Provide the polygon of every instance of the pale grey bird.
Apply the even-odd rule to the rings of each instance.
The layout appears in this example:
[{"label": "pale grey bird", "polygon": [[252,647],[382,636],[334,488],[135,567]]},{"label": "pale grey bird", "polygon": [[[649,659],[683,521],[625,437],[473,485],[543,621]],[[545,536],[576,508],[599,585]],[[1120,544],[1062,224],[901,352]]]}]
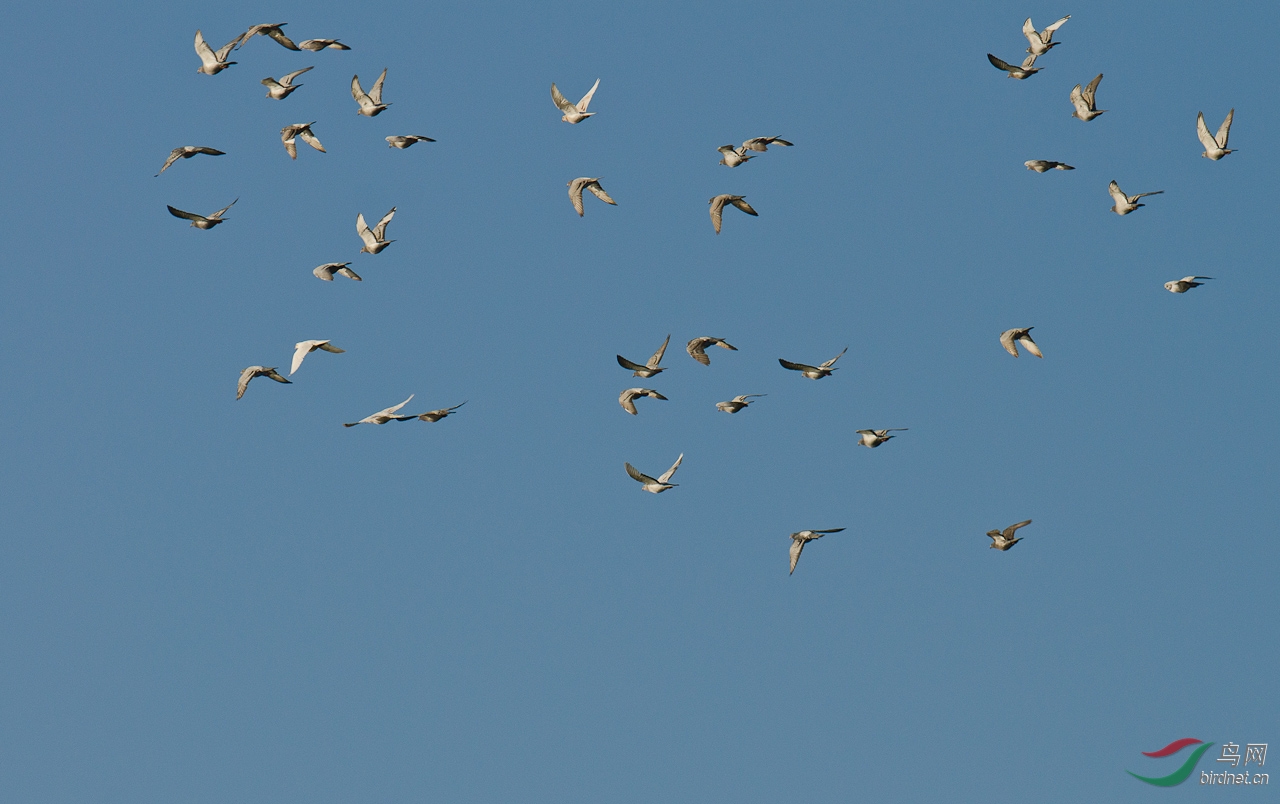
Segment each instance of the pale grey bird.
[{"label": "pale grey bird", "polygon": [[705,351],[706,348],[713,345],[729,350],[737,351],[737,348],[729,344],[724,340],[720,338],[703,336],[693,339],[686,344],[686,352],[698,362],[706,366],[710,366],[710,360]]},{"label": "pale grey bird", "polygon": [[594,94],[600,84],[599,77],[594,85],[582,98],[577,104],[570,103],[558,89],[555,83],[551,83],[551,96],[555,105],[563,112],[562,120],[573,125],[595,114],[587,111]]},{"label": "pale grey bird", "polygon": [[260,83],[268,88],[267,98],[275,99],[285,99],[302,84],[293,84],[293,80],[298,76],[313,69],[313,65],[301,69],[284,75],[278,81],[272,77],[262,79]]},{"label": "pale grey bird", "polygon": [[988,52],[987,56],[991,64],[995,67],[1008,73],[1008,77],[1022,80],[1040,71],[1040,68],[1033,68],[1037,55],[1030,55],[1022,62],[1021,66],[1013,66],[989,53]]},{"label": "pale grey bird", "polygon": [[747,151],[766,152],[769,145],[773,145],[791,147],[794,143],[784,140],[776,135],[771,137],[760,137],[752,138],[742,143],[740,151],[744,153]]},{"label": "pale grey bird", "polygon": [[859,430],[855,432],[861,436],[860,445],[871,448],[875,448],[889,440],[895,437],[889,433],[897,431],[905,431],[909,428],[891,428],[880,430]]},{"label": "pale grey bird", "polygon": [[187,159],[199,154],[211,155],[215,156],[220,155],[224,155],[225,152],[208,147],[196,146],[182,146],[171,151],[160,171],[154,176],[158,176],[166,170],[179,159]]},{"label": "pale grey bird", "polygon": [[1023,163],[1028,170],[1034,171],[1038,173],[1043,173],[1054,169],[1062,171],[1074,170],[1074,167],[1064,163],[1046,160],[1029,160]]},{"label": "pale grey bird", "polygon": [[801,372],[804,377],[817,380],[830,375],[835,371],[834,365],[847,350],[848,346],[842,352],[835,357],[817,366],[795,363],[781,359],[778,362],[787,369]]},{"label": "pale grey bird", "polygon": [[1109,185],[1108,190],[1114,201],[1114,206],[1109,209],[1119,215],[1126,215],[1140,207],[1146,204],[1135,203],[1139,198],[1163,193],[1165,191],[1157,191],[1128,196],[1122,191],[1117,182],[1113,180]]},{"label": "pale grey bird", "polygon": [[291,376],[298,370],[306,356],[311,352],[318,349],[333,353],[344,353],[344,350],[332,345],[329,340],[306,340],[295,344],[295,352],[292,359],[290,374]]},{"label": "pale grey bird", "polygon": [[353,78],[351,84],[351,93],[353,98],[359,105],[358,114],[370,117],[376,116],[390,105],[382,102],[383,85],[387,74],[387,69],[384,69],[370,90],[367,94],[363,91],[357,74]]},{"label": "pale grey bird", "polygon": [[374,228],[370,229],[361,213],[358,214],[357,225],[357,232],[364,244],[360,251],[364,253],[377,254],[395,241],[385,239],[385,231],[387,226],[392,219],[396,211],[396,206],[387,212]]},{"label": "pale grey bird", "polygon": [[1216,161],[1235,151],[1226,148],[1235,110],[1231,109],[1215,135],[1211,136],[1204,121],[1203,113],[1199,112],[1197,116],[1197,131],[1198,137],[1205,149],[1201,156]]},{"label": "pale grey bird", "polygon": [[729,204],[753,216],[758,216],[757,212],[744,200],[744,196],[721,194],[709,200],[711,220],[716,234],[720,234],[722,219],[722,212],[725,205]]},{"label": "pale grey bird", "polygon": [[735,167],[755,157],[746,154],[744,150],[730,144],[722,146],[716,149],[723,155],[719,163],[730,167]]},{"label": "pale grey bird", "polygon": [[1037,32],[1030,17],[1026,19],[1022,28],[1024,36],[1028,39],[1030,46],[1026,51],[1034,56],[1040,56],[1059,44],[1051,41],[1054,32],[1070,19],[1070,14],[1051,24],[1042,31]]},{"label": "pale grey bird", "polygon": [[1099,73],[1083,90],[1078,83],[1070,93],[1070,100],[1074,107],[1072,116],[1086,122],[1090,121],[1109,110],[1097,110],[1095,97],[1098,86],[1104,75]]},{"label": "pale grey bird", "polygon": [[407,404],[414,397],[411,393],[411,396],[397,405],[386,408],[362,419],[356,422],[343,424],[344,427],[352,427],[364,423],[380,425],[393,420],[400,421],[404,421],[416,419],[417,415],[397,415],[397,412]]},{"label": "pale grey bird", "polygon": [[667,398],[654,390],[636,387],[624,390],[619,394],[618,401],[622,408],[629,414],[634,415],[638,413],[634,400],[640,397],[648,397],[653,399],[666,401]]},{"label": "pale grey bird", "polygon": [[615,356],[620,366],[627,369],[633,370],[633,376],[645,378],[653,377],[666,369],[659,366],[671,337],[669,333],[661,346],[649,359],[646,364],[642,365],[633,362],[620,355]]},{"label": "pale grey bird", "polygon": [[193,213],[183,211],[171,206],[167,206],[170,213],[176,217],[190,220],[193,227],[206,230],[211,229],[225,220],[222,216],[232,206],[237,202],[238,198],[225,207],[207,216],[203,216]]},{"label": "pale grey bird", "polygon": [[1199,276],[1188,276],[1178,280],[1164,283],[1164,287],[1171,292],[1181,294],[1192,288],[1201,286],[1203,282],[1197,280],[1211,280],[1211,277]]},{"label": "pale grey bird", "polygon": [[656,494],[679,485],[668,483],[684,459],[682,452],[673,465],[664,473],[655,479],[638,471],[629,463],[624,464],[627,472],[632,478],[643,484],[641,489]]},{"label": "pale grey bird", "polygon": [[993,540],[989,547],[1003,551],[1007,551],[1018,542],[1022,540],[1022,537],[1014,538],[1013,534],[1019,529],[1031,523],[1031,520],[1026,520],[1007,527],[1003,531],[997,530],[988,531],[987,535]]},{"label": "pale grey bird", "polygon": [[202,64],[196,72],[212,76],[238,62],[226,61],[229,54],[240,42],[242,35],[237,37],[215,52],[204,39],[200,30],[195,33],[194,45],[196,53],[200,57]]},{"label": "pale grey bird", "polygon": [[599,184],[599,177],[580,177],[567,183],[569,196],[574,207],[580,217],[584,216],[583,191],[585,189],[604,202],[611,205],[616,205],[616,203]]},{"label": "pale grey bird", "polygon": [[1016,344],[1020,344],[1030,353],[1039,358],[1044,358],[1042,353],[1029,334],[1033,327],[1016,328],[1005,331],[1000,336],[1000,342],[1004,349],[1016,358],[1019,354]]},{"label": "pale grey bird", "polygon": [[405,149],[418,142],[436,142],[436,140],[422,135],[393,135],[385,138],[390,148]]},{"label": "pale grey bird", "polygon": [[827,534],[842,532],[845,528],[817,530],[805,530],[791,534],[792,544],[790,550],[790,574],[794,573],[795,568],[806,543],[821,538]]},{"label": "pale grey bird", "polygon": [[417,415],[416,418],[422,421],[433,423],[440,421],[450,415],[459,408],[466,404],[466,400],[462,403],[448,408],[430,411]]},{"label": "pale grey bird", "polygon": [[764,394],[747,394],[736,396],[731,400],[716,403],[717,409],[726,413],[733,414],[747,407],[752,403],[746,401],[751,398],[766,396]]},{"label": "pale grey bird", "polygon": [[333,277],[335,273],[342,275],[354,281],[362,281],[361,277],[348,267],[351,263],[347,262],[345,263],[330,263],[318,266],[313,271],[313,275],[325,281],[333,281]]},{"label": "pale grey bird", "polygon": [[316,121],[304,124],[295,124],[284,127],[281,131],[281,139],[285,149],[291,159],[297,159],[296,137],[301,137],[304,142],[316,150],[325,153],[325,149],[309,127]]},{"label": "pale grey bird", "polygon": [[317,52],[325,48],[344,51],[352,49],[350,47],[335,39],[308,39],[298,43],[298,47],[303,50]]},{"label": "pale grey bird", "polygon": [[288,23],[279,23],[277,24],[261,24],[252,26],[238,41],[237,48],[242,47],[248,40],[257,35],[267,36],[289,50],[299,51],[300,47],[286,36],[282,29]]},{"label": "pale grey bird", "polygon": [[251,380],[259,376],[264,376],[283,384],[289,384],[292,382],[278,373],[275,367],[255,366],[249,366],[242,371],[239,379],[236,400],[242,398]]}]

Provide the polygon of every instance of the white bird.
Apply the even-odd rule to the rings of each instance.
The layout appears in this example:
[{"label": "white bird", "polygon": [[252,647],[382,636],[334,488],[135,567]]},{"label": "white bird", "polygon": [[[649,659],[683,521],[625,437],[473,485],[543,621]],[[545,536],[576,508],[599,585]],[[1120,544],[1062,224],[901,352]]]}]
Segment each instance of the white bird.
[{"label": "white bird", "polygon": [[261,24],[252,26],[238,41],[237,48],[242,47],[248,40],[257,35],[267,36],[288,49],[296,51],[301,49],[283,33],[282,27],[288,23],[280,23],[276,24]]},{"label": "white bird", "polygon": [[1074,87],[1070,94],[1070,100],[1075,108],[1071,116],[1086,122],[1090,121],[1109,110],[1097,110],[1095,95],[1103,74],[1098,74],[1082,91],[1080,83]]},{"label": "white bird", "polygon": [[227,61],[228,54],[241,42],[242,36],[238,36],[215,52],[204,39],[200,30],[195,33],[194,45],[195,49],[203,64],[198,68],[197,72],[212,76],[238,62]]},{"label": "white bird", "polygon": [[743,394],[735,397],[731,400],[716,403],[717,409],[726,413],[733,414],[747,407],[752,404],[746,400],[755,397],[762,397],[766,394]]},{"label": "white bird", "polygon": [[348,267],[350,263],[330,263],[318,266],[313,271],[313,275],[325,281],[333,281],[333,275],[336,273],[355,281],[362,281],[361,277]]},{"label": "white bird", "polygon": [[713,337],[704,336],[693,339],[686,344],[686,352],[698,362],[706,366],[710,366],[710,360],[704,350],[709,346],[715,345],[728,350],[736,351],[737,348],[729,344],[724,339]]},{"label": "white bird", "polygon": [[416,418],[422,421],[433,423],[437,422],[450,415],[459,408],[466,404],[466,400],[462,403],[448,408],[430,411],[417,415]]},{"label": "white bird", "polygon": [[666,401],[667,398],[654,390],[636,387],[624,390],[619,394],[618,401],[622,408],[629,414],[636,415],[638,411],[634,403],[635,398],[646,397]]},{"label": "white bird", "polygon": [[740,151],[744,153],[749,150],[759,152],[766,152],[769,145],[773,145],[789,147],[795,145],[777,136],[770,137],[756,137],[743,142]]},{"label": "white bird", "polygon": [[592,98],[600,83],[599,77],[593,86],[576,105],[569,102],[558,89],[554,81],[551,86],[551,95],[554,103],[563,113],[562,120],[571,124],[575,124],[595,114],[587,111]]},{"label": "white bird", "polygon": [[425,136],[417,135],[392,135],[385,138],[390,148],[405,149],[418,142],[436,142],[436,140]]},{"label": "white bird", "polygon": [[364,243],[360,253],[376,254],[395,241],[385,239],[385,231],[387,226],[392,219],[396,211],[396,206],[387,212],[374,228],[370,229],[361,213],[358,214],[357,225],[357,232]]},{"label": "white bird", "polygon": [[388,70],[384,69],[368,93],[364,92],[359,81],[358,75],[353,76],[351,87],[352,98],[359,104],[358,114],[370,117],[376,116],[391,105],[382,103],[382,96],[383,86]]},{"label": "white bird", "polygon": [[364,423],[375,424],[380,425],[392,420],[401,421],[416,419],[417,415],[397,415],[397,411],[404,407],[414,396],[412,395],[402,402],[394,406],[386,408],[362,419],[356,422],[343,424],[344,427],[352,427]]},{"label": "white bird", "polygon": [[279,374],[275,367],[255,366],[251,366],[244,369],[241,374],[239,379],[236,400],[242,398],[251,380],[259,376],[265,376],[280,383],[286,384],[290,384],[291,381]]},{"label": "white bird", "polygon": [[860,445],[871,448],[875,448],[884,443],[895,436],[888,434],[895,431],[905,431],[909,428],[890,428],[881,430],[859,430],[855,432],[861,436]]},{"label": "white bird", "polygon": [[298,47],[303,50],[317,52],[325,48],[345,51],[352,49],[336,39],[308,39],[298,43]]},{"label": "white bird", "polygon": [[193,213],[183,211],[167,205],[168,210],[173,216],[190,220],[193,227],[206,230],[210,229],[224,221],[223,214],[238,201],[238,198],[225,207],[207,216],[203,216]]},{"label": "white bird", "polygon": [[584,207],[582,194],[584,189],[588,190],[595,196],[606,203],[612,205],[618,205],[599,184],[599,177],[579,177],[567,183],[569,196],[574,207],[580,217],[584,215]]},{"label": "white bird", "polygon": [[659,366],[671,337],[669,333],[661,346],[649,359],[646,364],[642,365],[633,362],[620,355],[615,356],[620,366],[627,369],[633,370],[633,376],[647,378],[655,376],[666,369]]},{"label": "white bird", "polygon": [[631,477],[642,484],[643,490],[656,494],[679,485],[668,483],[682,462],[683,456],[682,452],[673,465],[664,473],[656,479],[640,472],[628,463],[624,464],[627,472]]},{"label": "white bird", "polygon": [[1181,294],[1192,288],[1201,286],[1204,283],[1196,280],[1211,280],[1211,277],[1199,276],[1188,276],[1179,280],[1167,282],[1163,286],[1171,292]]},{"label": "white bird", "polygon": [[1025,21],[1022,29],[1031,46],[1025,51],[1035,56],[1042,55],[1061,43],[1051,42],[1054,32],[1070,19],[1069,15],[1058,20],[1038,33],[1029,16]]},{"label": "white bird", "polygon": [[262,79],[260,83],[268,88],[267,97],[274,99],[284,99],[302,85],[292,83],[296,77],[315,68],[310,66],[284,75],[278,81],[272,77]]},{"label": "white bird", "polygon": [[719,163],[732,168],[744,163],[755,157],[746,154],[744,150],[737,148],[730,144],[719,147],[717,150],[723,155]]},{"label": "white bird", "polygon": [[716,234],[721,232],[722,212],[725,205],[729,204],[753,216],[758,216],[757,212],[744,200],[744,196],[721,194],[709,200],[711,220]]},{"label": "white bird", "polygon": [[778,361],[784,368],[802,372],[802,376],[811,379],[817,380],[830,375],[836,370],[833,366],[843,354],[847,352],[848,346],[842,352],[835,357],[817,366],[795,363],[781,359]]},{"label": "white bird", "polygon": [[1020,344],[1030,353],[1039,358],[1043,358],[1043,354],[1033,340],[1028,332],[1035,327],[1016,328],[1005,331],[1000,336],[1000,342],[1003,348],[1016,358],[1019,354],[1016,344]]},{"label": "white bird", "polygon": [[1037,55],[1031,55],[1024,59],[1021,66],[1013,66],[989,53],[988,52],[987,56],[991,64],[997,68],[1007,72],[1009,77],[1022,80],[1040,71],[1040,68],[1033,68]]},{"label": "white bird", "polygon": [[1114,201],[1115,205],[1109,209],[1119,215],[1125,215],[1146,204],[1134,203],[1140,198],[1152,195],[1161,194],[1165,191],[1157,191],[1128,196],[1122,191],[1117,182],[1113,180],[1109,185],[1108,190]]},{"label": "white bird", "polygon": [[1215,135],[1211,136],[1205,124],[1202,111],[1197,114],[1197,131],[1198,137],[1205,149],[1202,156],[1215,161],[1234,151],[1226,148],[1235,110],[1231,109]]},{"label": "white bird", "polygon": [[346,350],[333,346],[329,340],[306,340],[295,344],[295,352],[293,356],[290,373],[291,377],[297,371],[305,358],[309,353],[318,349],[333,353],[344,353]]},{"label": "white bird", "polygon": [[1014,538],[1013,534],[1019,529],[1031,523],[1031,520],[1026,520],[1007,527],[1003,531],[997,530],[988,531],[987,535],[993,540],[989,547],[1003,551],[1007,551],[1018,542],[1022,540],[1022,537]]},{"label": "white bird", "polygon": [[790,574],[794,573],[795,568],[806,543],[823,537],[824,535],[844,531],[845,527],[836,529],[816,530],[805,530],[791,534],[792,544],[790,550]]},{"label": "white bird", "polygon": [[1054,169],[1062,171],[1074,170],[1074,167],[1064,163],[1046,160],[1029,160],[1023,163],[1028,170],[1034,171],[1038,173],[1042,173]]},{"label": "white bird", "polygon": [[171,151],[160,171],[154,176],[158,176],[170,167],[173,163],[179,159],[187,159],[199,154],[212,155],[224,155],[225,152],[208,147],[196,146],[182,146]]},{"label": "white bird", "polygon": [[316,121],[304,124],[295,124],[284,127],[281,131],[281,139],[286,151],[292,160],[297,158],[296,137],[301,137],[303,141],[314,149],[323,153],[326,152],[323,146],[311,130],[310,126]]}]

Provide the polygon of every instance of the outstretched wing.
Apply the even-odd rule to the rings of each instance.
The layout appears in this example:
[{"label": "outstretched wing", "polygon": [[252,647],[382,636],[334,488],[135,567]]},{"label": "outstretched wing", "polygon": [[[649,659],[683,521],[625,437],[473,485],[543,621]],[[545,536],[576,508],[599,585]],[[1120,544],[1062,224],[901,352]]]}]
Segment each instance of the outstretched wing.
[{"label": "outstretched wing", "polygon": [[1051,41],[1053,33],[1057,30],[1071,18],[1069,14],[1046,27],[1042,33],[1041,38],[1042,42],[1047,44]]},{"label": "outstretched wing", "polygon": [[702,337],[691,340],[687,345],[686,352],[698,362],[709,367],[710,361],[709,357],[705,353],[705,347],[713,341],[707,338]]},{"label": "outstretched wing", "polygon": [[682,452],[671,467],[658,478],[658,483],[667,484],[681,464],[683,459],[683,454]]},{"label": "outstretched wing", "polygon": [[1158,194],[1163,194],[1165,191],[1154,191],[1150,192],[1142,193],[1130,197],[1130,202],[1133,202],[1143,197],[1150,196]]},{"label": "outstretched wing", "polygon": [[357,220],[357,232],[366,246],[371,249],[377,245],[377,239],[366,223],[362,213],[359,213]]},{"label": "outstretched wing", "polygon": [[1026,520],[1007,527],[1002,534],[1005,539],[1012,539],[1014,534],[1017,530],[1030,524],[1031,524],[1032,520]]},{"label": "outstretched wing", "polygon": [[600,83],[599,77],[593,86],[582,98],[575,107],[578,112],[586,112],[592,99],[594,94],[598,88]]},{"label": "outstretched wing", "polygon": [[397,208],[393,207],[389,212],[384,215],[377,225],[373,228],[372,232],[377,241],[381,241],[385,239],[385,231],[387,226],[392,219],[395,213]]},{"label": "outstretched wing", "polygon": [[624,463],[627,473],[634,479],[639,482],[646,484],[657,483],[655,479],[640,472],[628,463]]},{"label": "outstretched wing", "polygon": [[206,68],[217,64],[219,60],[216,57],[212,49],[203,37],[201,31],[197,30],[194,40],[194,47],[197,54]]},{"label": "outstretched wing", "polygon": [[1029,334],[1025,334],[1018,338],[1018,343],[1022,345],[1029,352],[1039,358],[1043,358],[1043,354],[1039,348],[1031,338]]},{"label": "outstretched wing", "polygon": [[1010,330],[1002,333],[1000,337],[1000,342],[1007,352],[1015,357],[1019,356],[1013,337],[1016,330]]},{"label": "outstretched wing", "polygon": [[209,216],[210,219],[219,218],[231,208],[238,200],[238,198],[226,206]]},{"label": "outstretched wing", "polygon": [[636,416],[638,412],[633,400],[637,396],[636,389],[626,389],[620,393],[618,401],[622,408],[628,413]]},{"label": "outstretched wing", "polygon": [[1096,101],[1095,97],[1098,86],[1104,75],[1100,73],[1086,86],[1082,92],[1082,98],[1087,103],[1090,110],[1096,110]]},{"label": "outstretched wing", "polygon": [[1035,28],[1029,16],[1024,22],[1022,29],[1023,34],[1028,40],[1031,46],[1035,46],[1044,43]]},{"label": "outstretched wing", "polygon": [[1089,105],[1083,98],[1081,85],[1077,84],[1072,90],[1070,94],[1070,100],[1075,108],[1077,115],[1084,117],[1090,110]]},{"label": "outstretched wing", "polygon": [[758,216],[758,214],[742,197],[730,199],[730,203],[737,208],[753,216]]},{"label": "outstretched wing", "polygon": [[1117,206],[1127,205],[1131,203],[1129,198],[1121,189],[1116,181],[1112,180],[1109,184],[1108,191]]},{"label": "outstretched wing", "polygon": [[586,189],[590,191],[594,195],[601,200],[611,205],[616,205],[616,202],[606,193],[598,182],[591,182],[586,185]]},{"label": "outstretched wing", "polygon": [[259,367],[253,366],[243,370],[240,376],[238,383],[236,400],[240,400],[247,389],[248,384],[253,377],[257,375],[257,371]]},{"label": "outstretched wing", "polygon": [[632,362],[620,355],[617,355],[617,362],[624,368],[634,371],[642,370],[649,367]]},{"label": "outstretched wing", "polygon": [[1231,109],[1218,130],[1215,139],[1219,147],[1225,149],[1228,142],[1229,132],[1233,119],[1235,109]]},{"label": "outstretched wing", "polygon": [[663,357],[670,340],[670,334],[669,334],[662,345],[651,357],[647,363],[646,368],[657,368]]},{"label": "outstretched wing", "polygon": [[289,50],[300,51],[298,46],[284,34],[280,27],[274,26],[262,32]]},{"label": "outstretched wing", "polygon": [[290,375],[295,373],[312,349],[312,342],[308,341],[304,341],[295,344],[295,352],[292,359],[291,366]]},{"label": "outstretched wing", "polygon": [[722,225],[722,212],[724,204],[727,199],[723,196],[718,196],[710,201],[710,215],[716,235],[720,233]]},{"label": "outstretched wing", "polygon": [[816,371],[817,367],[792,362],[781,359],[779,359],[780,365],[787,369],[797,371]]},{"label": "outstretched wing", "polygon": [[310,66],[284,75],[279,81],[280,84],[284,86],[290,86],[292,81],[298,76],[310,70],[314,69],[314,66]]},{"label": "outstretched wing", "polygon": [[287,126],[281,131],[282,142],[287,153],[291,159],[296,159],[297,155],[295,138],[298,130],[292,126]]},{"label": "outstretched wing", "polygon": [[298,134],[303,140],[306,143],[315,149],[321,152],[326,152],[324,148],[318,139],[309,128],[305,128],[298,132]]},{"label": "outstretched wing", "polygon": [[362,98],[367,98],[362,88],[357,75],[354,75],[351,84],[351,93],[354,100],[363,107]]},{"label": "outstretched wing", "polygon": [[569,183],[568,193],[574,208],[581,218],[585,213],[582,196],[583,182],[579,180],[575,180]]},{"label": "outstretched wing", "polygon": [[821,368],[829,369],[843,354],[847,352],[848,347],[846,347],[841,353],[834,358],[821,364]]},{"label": "outstretched wing", "polygon": [[568,101],[558,89],[554,81],[551,86],[551,94],[554,104],[562,111],[566,113],[576,112],[578,107]]},{"label": "outstretched wing", "polygon": [[184,152],[184,148],[176,148],[170,153],[160,171],[154,175],[158,176],[162,173],[176,161],[181,157]]},{"label": "outstretched wing", "polygon": [[804,548],[805,541],[794,539],[790,549],[790,574],[793,574],[800,556]]},{"label": "outstretched wing", "polygon": [[1038,56],[1033,53],[1023,60],[1020,68],[1024,71],[1029,71],[1033,66]]},{"label": "outstretched wing", "polygon": [[1008,72],[1012,72],[1014,69],[1011,65],[996,57],[992,54],[988,53],[987,56],[991,64],[998,69]]},{"label": "outstretched wing", "polygon": [[382,97],[383,85],[387,74],[387,70],[385,67],[373,86],[368,95],[375,105],[380,105],[382,102]]}]

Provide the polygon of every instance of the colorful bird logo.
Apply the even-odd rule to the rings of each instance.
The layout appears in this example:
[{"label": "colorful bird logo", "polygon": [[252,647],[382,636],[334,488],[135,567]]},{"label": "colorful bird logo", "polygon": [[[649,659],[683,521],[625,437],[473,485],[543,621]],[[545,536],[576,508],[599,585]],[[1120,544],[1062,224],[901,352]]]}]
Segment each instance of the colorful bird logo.
[{"label": "colorful bird logo", "polygon": [[1177,753],[1187,746],[1199,744],[1199,748],[1195,749],[1182,766],[1169,775],[1161,777],[1145,777],[1126,770],[1133,777],[1151,785],[1165,787],[1170,787],[1178,785],[1185,781],[1194,770],[1200,758],[1213,744],[1192,738],[1184,738],[1172,742],[1160,750],[1152,752],[1141,752],[1146,756],[1154,758],[1163,758]]}]

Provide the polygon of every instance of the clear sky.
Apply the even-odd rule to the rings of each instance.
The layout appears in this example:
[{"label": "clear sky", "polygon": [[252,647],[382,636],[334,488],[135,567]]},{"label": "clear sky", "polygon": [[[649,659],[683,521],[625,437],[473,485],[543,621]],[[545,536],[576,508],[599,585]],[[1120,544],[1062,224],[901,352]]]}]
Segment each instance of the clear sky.
[{"label": "clear sky", "polygon": [[[1163,775],[1179,762],[1142,757],[1176,739],[1278,743],[1277,537],[1276,174],[1275,7],[1192,3],[958,4],[410,3],[357,14],[352,3],[71,4],[11,9],[0,180],[6,201],[0,444],[0,787],[11,802],[921,802],[1175,801],[1207,795],[1194,783],[1158,790],[1125,774]],[[200,76],[191,38],[199,27],[215,49],[253,24],[283,21],[293,39],[340,37],[351,52],[294,53],[255,37],[219,76]],[[1021,60],[1025,16],[1040,25],[1073,14],[1030,80],[1007,80],[984,56]],[[313,353],[287,387],[260,378],[235,402],[242,367],[288,365],[295,341],[329,338],[346,354]],[[445,422],[340,427],[416,393],[406,413],[469,402]],[[717,146],[768,134],[794,141],[734,170],[718,164]],[[1234,106],[1233,156],[1201,159],[1195,113],[1215,128]],[[368,85],[386,67],[386,113],[360,118],[347,88],[354,73]],[[592,119],[567,126],[548,96],[553,80],[575,101],[599,78]],[[396,205],[386,252],[358,255],[357,212],[373,220]],[[683,453],[677,489],[650,496],[622,471],[625,460],[654,475]],[[618,204],[572,212],[565,182],[596,175]],[[328,152],[285,156],[278,130],[309,120]],[[1071,119],[1069,90],[1102,71],[1098,120]],[[613,356],[644,360],[671,333],[666,374],[638,381]],[[730,209],[717,238],[705,202],[718,193],[745,194],[759,218]],[[165,204],[206,214],[238,198],[224,225],[202,232],[167,214]],[[1031,325],[1045,359],[1006,355],[999,332]],[[1126,218],[1110,214],[1109,180],[1131,193],[1165,190]],[[786,573],[791,531],[847,527],[808,546],[794,575]],[[849,346],[834,377],[813,383],[776,361],[823,362]],[[291,98],[271,101],[258,81],[311,65]],[[989,551],[985,531],[1033,518],[1013,551]],[[735,344],[700,367],[682,345],[703,334]],[[154,178],[170,148],[211,145],[227,155],[184,160]],[[911,428],[875,451],[855,446],[857,428]],[[630,417],[615,398],[635,383],[663,392]],[[312,267],[349,260],[365,281],[318,282]],[[713,404],[744,392],[768,395],[732,417]],[[1190,273],[1215,279],[1181,296],[1161,285]],[[1031,174],[1024,160],[1068,161],[1076,171]],[[392,133],[437,138],[399,152],[383,142]],[[1263,800],[1263,790],[1218,789],[1221,800]]]}]

